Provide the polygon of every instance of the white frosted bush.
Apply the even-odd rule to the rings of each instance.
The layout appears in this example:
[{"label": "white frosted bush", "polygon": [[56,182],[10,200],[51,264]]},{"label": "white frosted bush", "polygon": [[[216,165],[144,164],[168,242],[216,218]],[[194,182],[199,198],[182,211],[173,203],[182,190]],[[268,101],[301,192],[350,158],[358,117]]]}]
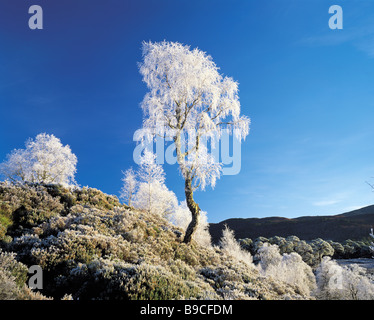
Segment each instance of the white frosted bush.
[{"label": "white frosted bush", "polygon": [[19,289],[16,284],[15,279],[14,277],[9,274],[9,273],[2,269],[0,269],[0,300],[15,300],[17,297],[19,290]]},{"label": "white frosted bush", "polygon": [[226,225],[223,231],[223,235],[221,239],[220,240],[220,246],[225,254],[226,254],[240,261],[242,261],[248,264],[249,265],[251,265],[253,260],[251,254],[243,249],[242,249],[240,245],[235,238],[233,230],[229,229],[227,225]]},{"label": "white frosted bush", "polygon": [[271,277],[274,279],[283,281],[298,288],[302,294],[309,295],[315,288],[315,279],[311,267],[304,262],[299,254],[295,253],[285,254],[281,255],[278,246],[266,243],[258,250],[257,257],[259,260],[258,268],[261,274],[266,277]]},{"label": "white frosted bush", "polygon": [[336,261],[332,261],[330,257],[324,257],[316,271],[317,287],[315,294],[318,299],[325,300],[370,300],[374,299],[374,285],[367,275],[365,269],[355,264],[347,266],[340,266]]},{"label": "white frosted bush", "polygon": [[127,201],[129,206],[133,206],[138,209],[146,211],[153,214],[154,213],[164,216],[171,213],[178,205],[177,196],[165,186],[165,174],[161,165],[157,164],[156,159],[156,155],[150,151],[146,149],[140,159],[140,163],[139,170],[135,173],[131,168],[124,172],[123,185],[120,197],[126,201]]}]

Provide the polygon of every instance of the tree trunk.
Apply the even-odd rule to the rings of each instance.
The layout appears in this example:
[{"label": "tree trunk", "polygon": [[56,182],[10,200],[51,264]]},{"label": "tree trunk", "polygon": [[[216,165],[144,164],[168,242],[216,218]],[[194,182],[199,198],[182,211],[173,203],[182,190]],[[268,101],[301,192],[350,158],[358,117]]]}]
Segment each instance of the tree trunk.
[{"label": "tree trunk", "polygon": [[185,193],[187,205],[190,211],[192,216],[192,220],[191,221],[187,228],[183,242],[187,244],[191,242],[193,234],[194,234],[198,226],[200,218],[200,209],[198,205],[194,200],[193,197],[193,193],[192,182],[190,178],[186,178],[185,183]]},{"label": "tree trunk", "polygon": [[[183,176],[185,180],[185,193],[187,206],[191,213],[192,219],[190,223],[187,228],[183,242],[187,244],[190,243],[199,223],[200,217],[200,209],[198,205],[193,198],[193,192],[191,172],[184,172]],[[177,161],[182,169],[185,159],[181,149],[181,132],[178,132],[174,139],[176,149],[177,157]]]}]

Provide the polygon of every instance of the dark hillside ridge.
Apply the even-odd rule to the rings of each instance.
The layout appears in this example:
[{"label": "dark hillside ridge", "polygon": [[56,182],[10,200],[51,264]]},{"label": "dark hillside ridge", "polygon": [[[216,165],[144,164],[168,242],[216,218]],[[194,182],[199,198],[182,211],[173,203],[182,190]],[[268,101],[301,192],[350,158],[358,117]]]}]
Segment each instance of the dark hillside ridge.
[{"label": "dark hillside ridge", "polygon": [[305,216],[291,219],[282,217],[256,218],[236,218],[225,220],[219,223],[211,223],[209,229],[214,243],[218,242],[222,235],[222,231],[225,225],[234,231],[237,239],[249,238],[254,239],[260,236],[268,238],[274,236],[278,236],[285,237],[293,235],[305,240],[311,240],[319,238],[341,242],[348,239],[355,240],[360,240],[368,236],[371,227],[374,227],[374,204],[360,209],[337,215],[327,216]]}]

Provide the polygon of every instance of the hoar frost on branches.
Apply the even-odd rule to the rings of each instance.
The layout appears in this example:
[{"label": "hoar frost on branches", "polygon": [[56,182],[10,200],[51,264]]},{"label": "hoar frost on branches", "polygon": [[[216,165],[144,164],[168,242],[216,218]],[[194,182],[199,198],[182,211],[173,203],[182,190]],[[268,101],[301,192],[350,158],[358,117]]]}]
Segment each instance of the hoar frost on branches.
[{"label": "hoar frost on branches", "polygon": [[258,268],[260,273],[266,277],[271,277],[274,279],[280,280],[297,287],[303,294],[310,295],[315,290],[316,286],[315,278],[311,267],[304,262],[299,254],[293,252],[289,254],[285,253],[281,256],[278,246],[265,243],[258,251],[256,257],[259,261]]},{"label": "hoar frost on branches", "polygon": [[[165,41],[160,43],[143,43],[143,61],[140,65],[140,72],[149,90],[143,100],[141,105],[144,115],[143,128],[151,138],[159,135],[174,142],[179,167],[185,182],[185,190],[186,202],[192,216],[192,220],[188,227],[185,235],[184,242],[189,243],[199,223],[200,215],[200,208],[193,198],[194,191],[199,188],[203,190],[207,186],[214,186],[221,173],[222,165],[210,154],[203,140],[210,138],[219,138],[224,130],[232,130],[239,139],[244,139],[249,133],[249,118],[240,115],[240,104],[238,94],[238,83],[229,77],[223,77],[210,56],[198,49],[190,50],[190,48],[179,43]],[[189,133],[189,141],[187,149],[183,142],[184,136]]]},{"label": "hoar frost on branches", "polygon": [[241,248],[240,244],[236,241],[234,233],[234,231],[232,230],[226,225],[224,229],[223,230],[223,234],[221,239],[220,240],[220,246],[225,253],[235,259],[239,261],[242,261],[248,264],[248,265],[252,265],[253,260],[251,254],[247,251]]},{"label": "hoar frost on branches", "polygon": [[131,168],[124,172],[123,185],[121,192],[121,198],[128,202],[128,206],[133,206],[139,209],[146,210],[147,212],[160,214],[164,217],[174,211],[178,204],[175,194],[166,187],[165,183],[165,174],[162,166],[156,163],[156,155],[148,150],[146,150],[140,160],[140,166],[138,171],[134,172]]},{"label": "hoar frost on branches", "polygon": [[59,184],[65,186],[70,186],[76,184],[74,177],[76,172],[77,158],[72,152],[68,145],[63,146],[60,140],[53,135],[42,133],[36,136],[35,140],[30,139],[25,143],[26,149],[16,149],[7,155],[7,160],[0,165],[0,173],[9,180],[13,182],[45,183],[46,184]]},{"label": "hoar frost on branches", "polygon": [[127,202],[128,206],[132,206],[137,186],[136,174],[132,168],[131,168],[122,173],[124,176],[122,180],[123,184],[123,185],[120,192],[120,198]]},{"label": "hoar frost on branches", "polygon": [[320,265],[316,271],[317,289],[315,294],[317,299],[324,300],[370,300],[374,299],[374,284],[367,274],[366,270],[358,265],[354,264],[347,266],[341,266],[329,257],[324,257]]},{"label": "hoar frost on branches", "polygon": [[[162,166],[156,163],[156,155],[145,148],[144,153],[140,158],[139,170],[135,171],[131,168],[124,172],[123,183],[120,197],[127,202],[129,206],[133,206],[138,209],[145,210],[151,213],[159,214],[176,226],[186,230],[191,220],[191,215],[185,201],[178,205],[178,201],[176,196],[173,191],[169,190],[164,183],[165,179],[165,174]],[[205,247],[211,246],[211,237],[208,229],[209,227],[206,212],[201,212],[201,221],[194,235],[194,240]]]}]

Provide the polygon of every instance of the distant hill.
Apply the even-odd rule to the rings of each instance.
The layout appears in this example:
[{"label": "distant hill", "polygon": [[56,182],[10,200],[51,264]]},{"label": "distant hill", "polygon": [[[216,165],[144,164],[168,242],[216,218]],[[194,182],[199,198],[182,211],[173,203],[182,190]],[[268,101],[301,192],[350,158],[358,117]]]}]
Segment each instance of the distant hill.
[{"label": "distant hill", "polygon": [[360,209],[337,215],[327,216],[305,216],[291,219],[282,217],[256,218],[236,218],[225,220],[219,223],[211,223],[209,228],[214,243],[218,242],[222,235],[222,231],[225,225],[234,231],[237,239],[249,238],[254,239],[260,236],[268,237],[277,236],[285,237],[294,235],[304,240],[311,240],[319,238],[341,242],[348,239],[359,240],[368,236],[371,227],[374,227],[374,204]]}]

